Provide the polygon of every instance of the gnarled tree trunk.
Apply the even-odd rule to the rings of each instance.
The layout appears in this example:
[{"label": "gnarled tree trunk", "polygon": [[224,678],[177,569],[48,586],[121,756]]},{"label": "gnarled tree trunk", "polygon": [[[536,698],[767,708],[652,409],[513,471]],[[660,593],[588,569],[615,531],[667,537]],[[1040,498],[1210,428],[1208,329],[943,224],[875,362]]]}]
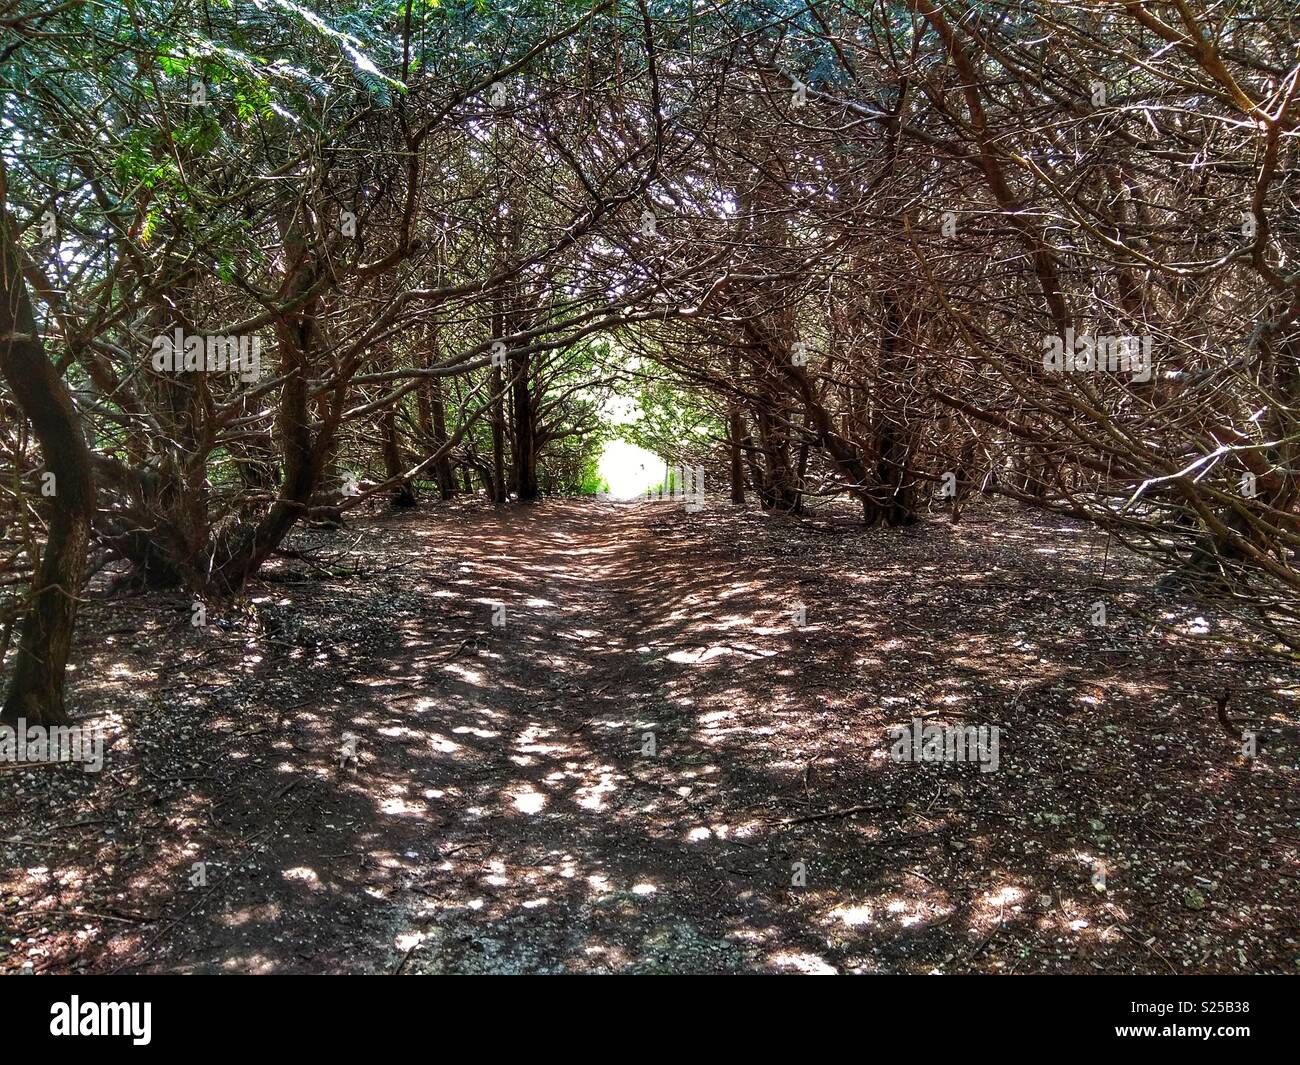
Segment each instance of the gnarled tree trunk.
[{"label": "gnarled tree trunk", "polygon": [[14,669],[0,718],[11,724],[22,717],[28,725],[65,723],[69,720],[63,701],[63,680],[73,634],[95,502],[90,456],[72,400],[53,364],[46,358],[21,267],[21,256],[9,220],[5,174],[0,166],[0,369],[39,442],[49,474],[53,474],[47,542],[34,578]]}]

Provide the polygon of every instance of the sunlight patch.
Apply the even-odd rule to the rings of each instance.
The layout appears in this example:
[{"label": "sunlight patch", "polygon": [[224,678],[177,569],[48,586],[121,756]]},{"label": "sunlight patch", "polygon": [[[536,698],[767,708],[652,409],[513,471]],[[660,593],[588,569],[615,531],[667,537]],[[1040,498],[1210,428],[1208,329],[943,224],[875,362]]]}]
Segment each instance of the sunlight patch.
[{"label": "sunlight patch", "polygon": [[860,906],[841,906],[831,910],[829,916],[850,927],[855,927],[870,924],[874,915],[870,906],[864,905]]},{"label": "sunlight patch", "polygon": [[805,953],[798,954],[787,952],[782,952],[771,957],[771,963],[778,968],[810,975],[836,975],[838,971],[832,966],[819,956]]},{"label": "sunlight patch", "polygon": [[540,812],[546,804],[546,796],[534,790],[517,791],[512,794],[512,801],[515,809],[522,813],[532,815]]},{"label": "sunlight patch", "polygon": [[310,885],[315,889],[320,889],[319,875],[313,870],[307,867],[295,867],[283,871],[283,879],[294,881],[301,881]]}]

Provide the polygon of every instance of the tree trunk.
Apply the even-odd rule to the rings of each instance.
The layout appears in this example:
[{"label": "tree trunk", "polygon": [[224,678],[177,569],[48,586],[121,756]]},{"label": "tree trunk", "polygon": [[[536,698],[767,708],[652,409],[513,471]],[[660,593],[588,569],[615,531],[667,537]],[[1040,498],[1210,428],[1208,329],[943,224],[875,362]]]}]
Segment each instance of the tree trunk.
[{"label": "tree trunk", "polygon": [[[442,450],[447,442],[446,415],[441,380],[435,378],[431,381],[429,389],[429,399],[432,421],[432,434],[436,449]],[[444,454],[435,464],[435,475],[442,500],[447,500],[453,497],[456,491],[453,469],[449,455]]]},{"label": "tree trunk", "polygon": [[23,717],[28,726],[67,723],[69,719],[63,704],[63,681],[73,634],[95,504],[90,456],[74,404],[53,364],[46,358],[21,266],[20,253],[9,224],[6,177],[0,165],[0,370],[32,427],[53,480],[47,541],[31,590],[27,613],[24,619],[14,671],[0,717],[11,724]]},{"label": "tree trunk", "polygon": [[514,478],[519,502],[531,502],[537,500],[540,495],[537,474],[536,418],[531,395],[527,361],[527,354],[521,354],[512,364],[514,378],[512,386],[512,401],[514,444]]},{"label": "tree trunk", "polygon": [[878,387],[879,399],[874,431],[876,462],[876,518],[888,526],[906,526],[918,521],[915,505],[915,481],[911,471],[911,430],[908,424],[907,388],[913,374],[913,366],[904,335],[904,319],[898,295],[887,292],[882,299],[883,313]]},{"label": "tree trunk", "polygon": [[[317,320],[318,300],[309,299],[289,315],[283,316],[275,325],[283,378],[276,428],[284,474],[279,496],[254,528],[243,524],[230,529],[212,548],[216,562],[206,590],[222,594],[236,593],[278,547],[299,519],[308,516],[325,468],[334,456],[336,432],[343,408],[342,395],[336,392],[332,407],[323,397],[318,403],[320,428],[313,433],[309,377],[314,358],[322,347]],[[317,266],[310,254],[299,214],[280,220],[289,284],[286,292],[291,298],[311,287]]]},{"label": "tree trunk", "polygon": [[[744,474],[741,443],[741,439],[744,434],[739,403],[733,399],[729,407],[728,442],[729,448],[731,503],[743,506],[745,502]],[[731,359],[731,372],[733,384],[739,376],[740,363],[738,354],[733,351]]]},{"label": "tree trunk", "polygon": [[503,380],[500,367],[492,366],[490,388],[493,396],[491,425],[492,429],[492,465],[488,493],[494,504],[500,505],[507,501],[504,425],[505,419],[504,411]]},{"label": "tree trunk", "polygon": [[[385,480],[391,480],[400,476],[405,468],[402,461],[401,448],[396,424],[395,407],[390,407],[383,413],[381,421],[383,452],[385,464]],[[393,508],[409,508],[417,505],[417,497],[414,485],[409,478],[403,478],[392,485],[390,498]]]}]

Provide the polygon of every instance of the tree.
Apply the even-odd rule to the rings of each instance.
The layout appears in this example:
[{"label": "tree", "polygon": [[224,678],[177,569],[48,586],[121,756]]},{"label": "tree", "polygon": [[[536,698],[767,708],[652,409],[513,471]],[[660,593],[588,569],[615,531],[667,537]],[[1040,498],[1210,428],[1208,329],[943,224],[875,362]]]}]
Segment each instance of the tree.
[{"label": "tree", "polygon": [[29,725],[61,724],[70,720],[64,705],[63,684],[77,613],[95,502],[90,456],[74,404],[54,365],[47,359],[24,274],[36,267],[24,263],[9,210],[6,171],[0,162],[0,373],[31,426],[45,459],[50,514],[44,548],[30,589],[16,660],[0,716],[8,724],[23,719]]}]

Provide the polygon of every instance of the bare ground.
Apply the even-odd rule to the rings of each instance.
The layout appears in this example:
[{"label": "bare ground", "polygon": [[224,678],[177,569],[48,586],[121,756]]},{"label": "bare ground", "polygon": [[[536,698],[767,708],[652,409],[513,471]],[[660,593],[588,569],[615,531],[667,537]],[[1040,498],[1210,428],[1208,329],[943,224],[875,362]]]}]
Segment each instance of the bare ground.
[{"label": "bare ground", "polygon": [[[1293,972],[1300,968],[1297,677],[1292,668],[1169,634],[1220,626],[1210,606],[1156,594],[1150,568],[1080,523],[1004,509],[894,532],[860,529],[845,518],[781,519],[715,502],[693,515],[676,506],[557,501],[498,513],[476,503],[367,518],[338,533],[302,532],[288,558],[237,608],[215,609],[195,628],[188,601],[155,595],[87,604],[70,703],[109,739],[104,770],[0,765],[0,970],[122,972]],[[887,728],[921,717],[928,724],[998,726],[999,766],[891,761]],[[1257,732],[1258,756],[1245,758],[1214,710],[1227,689],[1231,727]],[[345,732],[356,735],[357,766],[339,766]],[[1088,624],[1095,601],[1107,602],[1107,625]]]}]

